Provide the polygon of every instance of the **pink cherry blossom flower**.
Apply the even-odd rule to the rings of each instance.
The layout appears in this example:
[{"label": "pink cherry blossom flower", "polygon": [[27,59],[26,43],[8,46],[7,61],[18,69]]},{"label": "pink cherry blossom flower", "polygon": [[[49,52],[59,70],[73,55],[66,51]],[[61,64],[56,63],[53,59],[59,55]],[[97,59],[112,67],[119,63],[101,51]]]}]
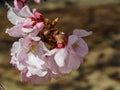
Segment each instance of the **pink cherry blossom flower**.
[{"label": "pink cherry blossom flower", "polygon": [[45,55],[46,56],[51,57],[52,55],[55,57],[50,60],[49,59],[49,63],[50,61],[54,62],[54,66],[56,67],[57,70],[56,71],[54,70],[55,68],[52,68],[52,66],[49,68],[53,69],[53,73],[57,75],[58,73],[61,74],[59,73],[63,74],[70,73],[72,70],[77,69],[79,68],[80,64],[81,63],[83,62],[83,58],[86,54],[87,56],[88,51],[88,47],[84,40],[83,41],[82,37],[87,36],[91,34],[92,34],[92,32],[88,32],[84,30],[74,30],[73,35],[70,35],[68,39],[68,43],[66,47],[59,49],[61,48],[56,48],[52,50],[47,52]]},{"label": "pink cherry blossom flower", "polygon": [[15,37],[24,37],[28,35],[36,36],[39,32],[41,30],[44,28],[44,20],[42,14],[38,12],[34,9],[32,13],[27,5],[22,8],[23,9],[10,8],[8,12],[7,16],[9,20],[14,26],[11,28],[6,30],[6,34],[7,32],[10,36]]},{"label": "pink cherry blossom flower", "polygon": [[[31,48],[31,46],[35,44],[35,42],[36,40],[36,42],[40,40],[40,38],[38,37],[28,37],[24,38],[19,39],[19,41],[18,42],[14,42],[14,43],[11,49],[11,57],[12,55],[11,63],[17,67],[19,71],[20,70],[24,70],[23,69],[19,69],[19,64],[21,62],[26,60],[27,58],[28,60],[28,55],[27,55]],[[33,40],[34,42],[32,42]],[[20,64],[21,65],[23,63]]]},{"label": "pink cherry blossom flower", "polygon": [[[55,27],[59,19],[57,18],[52,21],[48,19],[44,19],[42,14],[36,11],[38,10],[34,9],[33,8],[32,13],[26,2],[28,0],[14,0],[14,7],[11,7],[8,3],[6,4],[10,7],[9,8],[7,15],[8,19],[14,26],[13,27],[6,30],[6,33],[13,37],[20,37],[19,41],[14,42],[11,49],[11,59],[10,63],[16,67],[21,73],[21,80],[23,81],[27,81],[29,82],[38,84],[39,83],[45,83],[49,81],[53,78],[57,78],[69,73],[73,70],[74,70],[78,69],[80,65],[83,61],[83,58],[87,55],[88,51],[88,47],[86,43],[82,38],[83,37],[87,36],[92,34],[91,30],[90,32],[83,30],[78,29],[74,30],[73,34],[71,35],[67,35],[59,29]],[[39,4],[41,0],[34,0],[35,2]]]},{"label": "pink cherry blossom flower", "polygon": [[45,63],[45,62],[42,58],[42,56],[45,51],[42,51],[42,47],[40,43],[39,42],[40,38],[38,37],[25,37],[27,38],[22,38],[17,42],[14,43],[11,50],[11,54],[12,58],[10,63],[14,65],[14,67],[15,65],[17,69],[21,71],[21,77],[22,81],[30,81],[32,83],[43,83],[48,82],[51,78],[50,73],[51,75],[51,71],[50,70],[46,68]]},{"label": "pink cherry blossom flower", "polygon": [[[91,32],[87,32],[83,30],[75,30],[73,33],[73,35],[70,35],[68,39],[68,43],[66,47],[60,50],[56,53],[54,58],[56,62],[56,64],[60,67],[60,71],[63,73],[68,73],[75,69],[78,69],[80,65],[80,63],[84,62],[83,61],[83,57],[88,53],[88,47],[86,43],[85,42],[81,37],[86,36],[91,34]],[[63,56],[64,57],[62,57],[59,56]],[[77,34],[75,33],[78,32]],[[59,58],[57,57],[61,57],[60,58]],[[82,34],[83,33],[85,34]]]}]

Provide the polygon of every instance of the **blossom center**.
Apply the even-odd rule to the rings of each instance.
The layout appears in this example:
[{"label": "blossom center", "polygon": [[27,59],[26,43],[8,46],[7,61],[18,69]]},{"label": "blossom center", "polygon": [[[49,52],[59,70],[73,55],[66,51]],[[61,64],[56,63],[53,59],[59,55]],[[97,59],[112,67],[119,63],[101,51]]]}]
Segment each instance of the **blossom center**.
[{"label": "blossom center", "polygon": [[44,29],[40,31],[39,36],[40,36],[42,41],[45,43],[46,47],[50,50],[56,48],[60,49],[65,47],[67,43],[68,39],[66,36],[68,35],[65,35],[62,31],[57,28],[55,28],[56,23],[57,25],[58,19],[57,17],[56,19],[51,22],[51,21],[48,20],[50,19],[45,19],[45,28]]},{"label": "blossom center", "polygon": [[76,43],[75,43],[71,46],[75,49],[79,47],[80,46]]}]

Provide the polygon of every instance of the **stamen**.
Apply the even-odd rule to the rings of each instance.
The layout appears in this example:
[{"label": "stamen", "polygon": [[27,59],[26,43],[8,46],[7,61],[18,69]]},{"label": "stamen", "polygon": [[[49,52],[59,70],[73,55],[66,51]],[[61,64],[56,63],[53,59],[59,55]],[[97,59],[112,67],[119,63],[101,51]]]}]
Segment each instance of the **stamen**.
[{"label": "stamen", "polygon": [[57,23],[59,19],[60,18],[57,18],[52,21],[52,26],[55,26]]},{"label": "stamen", "polygon": [[55,48],[59,48],[59,49],[63,48],[67,45],[68,39],[66,36],[60,29],[54,28],[58,21],[58,18],[57,18],[52,21],[50,21],[50,20],[46,18],[45,21],[45,28],[44,29],[40,31],[39,36],[40,36],[42,41],[45,43],[46,47],[50,50]]},{"label": "stamen", "polygon": [[36,48],[36,45],[32,45],[31,48],[31,52],[34,53]]},{"label": "stamen", "polygon": [[76,43],[72,45],[75,50],[78,46],[78,43],[77,45]]}]

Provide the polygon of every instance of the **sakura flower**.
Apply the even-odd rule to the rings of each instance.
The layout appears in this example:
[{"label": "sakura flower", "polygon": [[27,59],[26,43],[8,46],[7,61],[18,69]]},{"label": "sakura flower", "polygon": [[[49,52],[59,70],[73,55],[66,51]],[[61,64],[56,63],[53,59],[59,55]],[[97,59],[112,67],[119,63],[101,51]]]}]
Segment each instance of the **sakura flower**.
[{"label": "sakura flower", "polygon": [[83,61],[83,57],[88,53],[88,47],[84,40],[80,37],[82,37],[92,34],[92,32],[88,32],[84,30],[75,30],[73,33],[73,35],[70,35],[68,39],[68,43],[65,48],[63,48],[57,51],[55,55],[54,59],[59,68],[62,73],[68,73],[75,69],[78,69],[80,65],[80,63],[84,62]]},{"label": "sakura flower", "polygon": [[42,53],[44,53],[44,51],[41,52],[39,48],[42,47],[39,43],[38,41],[41,39],[38,37],[25,37],[27,38],[22,38],[17,42],[14,43],[11,50],[11,54],[12,58],[10,63],[14,65],[14,67],[15,65],[17,69],[21,71],[21,77],[22,81],[29,81],[33,83],[42,83],[47,82],[51,79],[50,74],[51,74],[49,69],[47,69],[45,65],[45,61],[43,60],[42,59]]},{"label": "sakura flower", "polygon": [[28,35],[36,36],[39,32],[41,30],[44,28],[44,20],[42,14],[38,12],[34,9],[32,13],[27,5],[25,6],[21,9],[11,8],[9,9],[8,14],[7,16],[9,20],[14,26],[11,28],[6,30],[6,34],[7,32],[10,36],[15,37],[24,37]]},{"label": "sakura flower", "polygon": [[45,83],[51,80],[50,73],[50,71],[46,69],[43,68],[45,62],[38,57],[38,55],[34,55],[33,53],[29,53],[28,56],[28,60],[25,62],[27,63],[26,68],[28,70],[23,70],[21,73],[23,82],[24,81],[29,81],[33,83],[37,83],[35,84],[40,83]]},{"label": "sakura flower", "polygon": [[[6,30],[6,33],[13,37],[20,37],[19,41],[14,42],[14,43],[11,49],[11,58],[12,56],[10,63],[16,67],[21,73],[21,80],[23,81],[27,81],[29,82],[38,84],[39,83],[45,83],[49,81],[53,78],[57,78],[69,73],[73,70],[74,70],[78,69],[80,65],[83,61],[84,56],[87,55],[88,51],[88,47],[86,43],[82,38],[91,34],[92,34],[92,32],[88,32],[84,30],[80,30],[78,29],[74,30],[73,34],[72,35],[68,35],[63,32],[59,29],[55,27],[59,19],[57,18],[52,21],[51,22],[48,18],[44,19],[42,14],[36,11],[38,10],[34,9],[31,11],[26,2],[28,0],[14,0],[14,8],[9,5],[9,9],[7,15],[9,21],[14,25],[13,27]],[[40,0],[33,0],[37,3],[40,3]]]},{"label": "sakura flower", "polygon": [[[54,75],[59,75],[59,74],[63,75],[67,73],[70,73],[72,70],[77,69],[79,68],[80,64],[81,63],[83,62],[83,58],[88,52],[88,47],[84,40],[83,41],[82,37],[87,36],[91,34],[92,34],[92,32],[88,32],[84,30],[75,30],[73,33],[73,35],[68,36],[68,40],[66,40],[66,37],[64,33],[61,33],[60,36],[62,36],[55,40],[59,40],[59,43],[61,40],[61,44],[60,47],[56,46],[60,44],[58,44],[55,46],[57,47],[47,51],[44,55],[48,57],[50,59],[48,63],[47,61],[49,67]],[[49,63],[50,63],[54,63],[54,67],[55,67],[54,69],[52,65],[51,67]]]}]

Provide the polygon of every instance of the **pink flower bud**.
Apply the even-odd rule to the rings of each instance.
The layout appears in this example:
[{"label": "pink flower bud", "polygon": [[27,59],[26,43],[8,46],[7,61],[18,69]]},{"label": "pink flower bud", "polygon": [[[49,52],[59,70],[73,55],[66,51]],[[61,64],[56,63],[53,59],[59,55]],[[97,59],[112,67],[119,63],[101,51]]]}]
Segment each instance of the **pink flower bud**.
[{"label": "pink flower bud", "polygon": [[27,3],[26,0],[14,0],[14,6],[15,8],[19,8],[19,9],[23,8],[26,4]]},{"label": "pink flower bud", "polygon": [[34,15],[36,18],[41,18],[42,16],[42,14],[36,11],[35,10]]},{"label": "pink flower bud", "polygon": [[59,49],[66,47],[61,43],[58,43],[57,46],[58,50]]},{"label": "pink flower bud", "polygon": [[40,0],[33,0],[38,4],[40,4]]}]

